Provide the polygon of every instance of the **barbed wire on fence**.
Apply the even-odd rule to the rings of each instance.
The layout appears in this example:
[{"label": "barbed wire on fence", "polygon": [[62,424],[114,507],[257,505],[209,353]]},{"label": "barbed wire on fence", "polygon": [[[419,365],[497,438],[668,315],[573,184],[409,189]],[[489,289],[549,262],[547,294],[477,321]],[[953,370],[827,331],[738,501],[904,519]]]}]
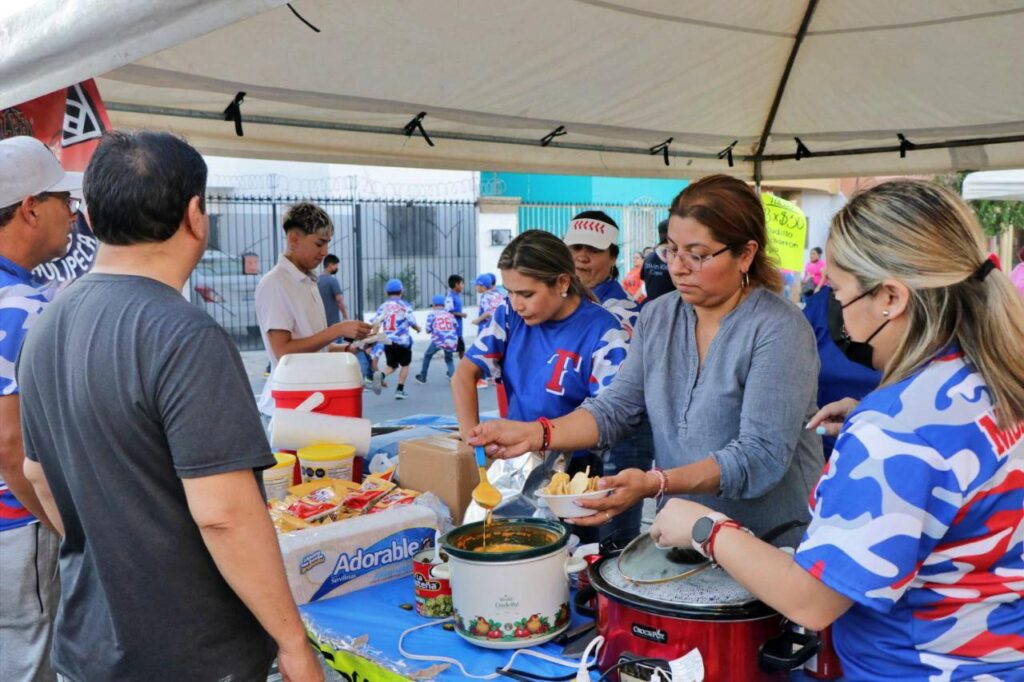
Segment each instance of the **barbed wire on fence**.
[{"label": "barbed wire on fence", "polygon": [[314,178],[295,177],[278,174],[258,175],[214,175],[209,178],[208,185],[217,195],[224,196],[255,193],[279,198],[296,197],[326,197],[342,199],[421,200],[475,200],[483,189],[489,191],[504,184],[500,181],[489,180],[486,188],[482,188],[476,177],[453,181],[426,183],[399,183],[382,181],[355,175]]}]

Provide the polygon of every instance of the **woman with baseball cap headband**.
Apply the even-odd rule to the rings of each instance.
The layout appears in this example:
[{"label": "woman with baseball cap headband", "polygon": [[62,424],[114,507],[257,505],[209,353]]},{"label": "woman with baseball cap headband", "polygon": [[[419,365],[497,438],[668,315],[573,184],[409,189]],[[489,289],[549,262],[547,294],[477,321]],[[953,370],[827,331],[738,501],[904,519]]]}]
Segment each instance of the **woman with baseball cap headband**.
[{"label": "woman with baseball cap headband", "polygon": [[[616,264],[619,253],[619,227],[612,217],[602,211],[592,210],[579,213],[571,220],[564,241],[572,253],[576,274],[585,285],[589,287],[602,306],[618,318],[631,337],[640,311],[640,304],[633,300],[618,281],[619,273]],[[630,434],[604,452],[603,460],[604,474],[609,477],[630,468],[646,471],[653,462],[653,446],[649,421],[644,417]],[[639,533],[643,505],[638,503],[628,510],[618,514],[613,522],[603,530],[604,537],[615,535],[628,539]]]}]

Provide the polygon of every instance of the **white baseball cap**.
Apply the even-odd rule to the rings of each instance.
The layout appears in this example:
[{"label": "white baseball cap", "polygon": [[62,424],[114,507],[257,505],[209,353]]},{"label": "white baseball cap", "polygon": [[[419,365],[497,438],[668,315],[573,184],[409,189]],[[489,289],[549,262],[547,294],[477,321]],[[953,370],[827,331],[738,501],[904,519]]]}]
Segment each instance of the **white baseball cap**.
[{"label": "white baseball cap", "polygon": [[19,203],[29,196],[33,196],[46,192],[69,192],[76,196],[81,196],[82,180],[82,173],[66,172],[48,147],[35,138],[26,135],[0,140],[0,209]]},{"label": "white baseball cap", "polygon": [[569,246],[578,245],[584,245],[600,250],[606,250],[618,242],[618,228],[614,225],[603,220],[592,218],[578,218],[571,221],[569,229],[564,238],[564,242]]}]

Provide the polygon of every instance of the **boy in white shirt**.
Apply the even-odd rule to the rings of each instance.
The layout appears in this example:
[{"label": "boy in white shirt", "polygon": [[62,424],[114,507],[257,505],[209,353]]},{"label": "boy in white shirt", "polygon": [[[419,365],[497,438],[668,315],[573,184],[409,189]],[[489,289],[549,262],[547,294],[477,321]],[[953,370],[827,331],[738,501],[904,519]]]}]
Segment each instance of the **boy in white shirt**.
[{"label": "boy in white shirt", "polygon": [[[283,227],[287,240],[286,248],[277,265],[262,278],[255,291],[256,313],[264,343],[270,360],[272,373],[281,357],[288,354],[347,350],[347,346],[340,346],[332,343],[340,337],[362,339],[370,333],[370,325],[362,321],[348,320],[328,326],[315,271],[325,257],[334,230],[332,221],[325,211],[314,204],[303,202],[291,206],[284,215]],[[264,415],[272,416],[274,407],[268,380],[259,401],[260,410]]]}]

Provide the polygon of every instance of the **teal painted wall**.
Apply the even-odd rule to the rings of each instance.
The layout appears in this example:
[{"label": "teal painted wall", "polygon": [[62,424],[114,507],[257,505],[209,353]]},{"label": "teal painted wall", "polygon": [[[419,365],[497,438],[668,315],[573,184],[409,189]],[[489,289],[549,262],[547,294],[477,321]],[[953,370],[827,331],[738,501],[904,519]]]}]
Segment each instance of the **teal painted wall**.
[{"label": "teal painted wall", "polygon": [[483,172],[481,176],[485,195],[499,195],[510,197],[520,197],[524,203],[559,203],[630,204],[639,202],[668,206],[671,201],[686,185],[688,181],[680,180],[555,175],[540,174],[502,173]]}]

